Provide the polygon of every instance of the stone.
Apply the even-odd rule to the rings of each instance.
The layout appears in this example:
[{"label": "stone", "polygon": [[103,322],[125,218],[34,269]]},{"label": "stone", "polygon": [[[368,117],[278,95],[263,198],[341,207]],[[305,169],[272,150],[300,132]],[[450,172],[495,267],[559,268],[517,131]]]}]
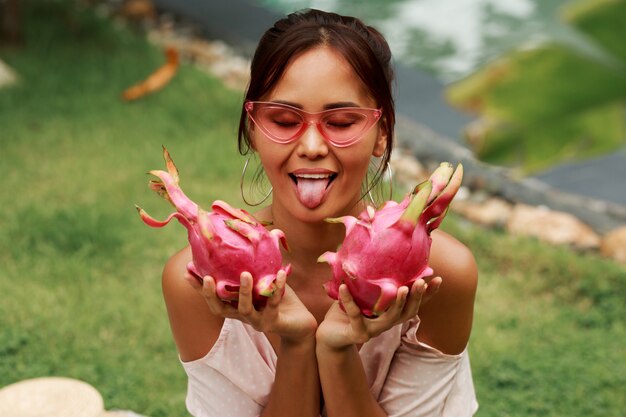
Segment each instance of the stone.
[{"label": "stone", "polygon": [[471,199],[454,199],[451,205],[452,210],[460,214],[467,219],[478,224],[489,227],[504,227],[508,222],[513,210],[513,205],[501,199],[494,197],[490,197],[482,201],[478,201]]},{"label": "stone", "polygon": [[41,377],[17,382],[0,389],[0,416],[25,417],[57,416],[72,417],[100,417],[104,410],[104,404],[102,396],[95,388],[83,381],[62,377]]},{"label": "stone", "polygon": [[622,226],[604,235],[601,242],[600,249],[600,253],[604,256],[626,265],[626,226]]},{"label": "stone", "polygon": [[428,178],[428,174],[422,164],[410,153],[401,149],[396,149],[392,154],[390,162],[391,170],[393,174],[394,183],[398,185],[403,192],[407,192],[411,190],[419,183]]},{"label": "stone", "polygon": [[6,64],[0,59],[0,88],[14,84],[17,82],[17,76],[13,70]]},{"label": "stone", "polygon": [[145,19],[154,19],[156,16],[156,9],[151,0],[125,0],[120,6],[117,12],[120,16],[133,22],[139,22]]},{"label": "stone", "polygon": [[517,203],[514,207],[506,226],[507,231],[516,235],[530,236],[552,244],[565,244],[573,246],[580,249],[597,249],[600,245],[600,237],[588,226],[570,214],[562,212],[550,210],[549,208],[542,206],[535,207]]},{"label": "stone", "polygon": [[99,417],[148,417],[129,410],[109,410],[100,415]]}]

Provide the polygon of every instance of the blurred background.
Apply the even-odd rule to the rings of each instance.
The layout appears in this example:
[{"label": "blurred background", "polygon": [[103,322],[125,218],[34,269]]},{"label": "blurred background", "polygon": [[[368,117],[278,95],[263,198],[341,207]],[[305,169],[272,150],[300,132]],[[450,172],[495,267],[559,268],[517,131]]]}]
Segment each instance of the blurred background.
[{"label": "blurred background", "polygon": [[[468,168],[466,193],[442,227],[473,249],[480,268],[480,283],[470,350],[481,416],[622,416],[626,403],[622,388],[626,382],[626,277],[623,228],[626,223],[625,103],[626,85],[626,0],[518,0],[500,3],[493,0],[322,1],[250,0],[0,0],[0,164],[3,182],[0,205],[0,388],[25,379],[43,376],[66,376],[88,382],[102,394],[107,409],[127,409],[148,416],[185,416],[186,378],[178,361],[161,296],[159,277],[166,258],[185,245],[186,235],[177,223],[160,230],[147,228],[136,215],[135,203],[159,218],[169,214],[169,205],[148,189],[146,171],[163,168],[161,146],[166,145],[180,170],[182,188],[205,208],[216,198],[244,207],[238,189],[244,159],[236,151],[236,133],[249,56],[263,30],[283,14],[309,6],[357,16],[384,32],[396,58],[399,145],[396,182],[408,173],[410,183],[435,160],[462,161]],[[507,210],[489,221],[467,213],[488,213],[485,203],[495,201]],[[545,213],[553,209],[575,217],[545,219]],[[555,229],[552,238],[523,232]],[[533,217],[520,216],[521,207],[538,210]]]}]

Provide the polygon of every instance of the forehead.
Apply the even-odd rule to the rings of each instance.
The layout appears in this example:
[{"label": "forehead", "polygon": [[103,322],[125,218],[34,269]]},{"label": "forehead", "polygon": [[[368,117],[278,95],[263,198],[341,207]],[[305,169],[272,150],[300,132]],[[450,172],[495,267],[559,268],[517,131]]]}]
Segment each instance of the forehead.
[{"label": "forehead", "polygon": [[308,111],[317,111],[329,103],[342,102],[353,102],[360,106],[367,107],[375,106],[375,103],[364,84],[347,60],[335,50],[329,47],[321,46],[306,51],[293,58],[276,84],[265,99],[270,100],[282,100],[299,104]]}]

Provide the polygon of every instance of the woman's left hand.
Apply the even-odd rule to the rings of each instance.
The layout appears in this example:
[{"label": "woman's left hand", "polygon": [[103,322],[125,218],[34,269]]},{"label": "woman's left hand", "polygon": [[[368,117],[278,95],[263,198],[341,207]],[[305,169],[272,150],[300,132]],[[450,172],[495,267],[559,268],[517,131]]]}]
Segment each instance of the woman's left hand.
[{"label": "woman's left hand", "polygon": [[350,294],[346,285],[342,284],[339,288],[339,298],[346,312],[341,309],[339,301],[333,303],[322,322],[317,329],[316,336],[318,347],[324,346],[334,350],[340,350],[349,346],[361,344],[391,328],[416,316],[421,305],[437,292],[442,281],[440,277],[436,277],[429,280],[427,285],[423,278],[416,280],[410,289],[405,286],[399,288],[395,300],[383,314],[375,318],[368,318],[363,315]]}]

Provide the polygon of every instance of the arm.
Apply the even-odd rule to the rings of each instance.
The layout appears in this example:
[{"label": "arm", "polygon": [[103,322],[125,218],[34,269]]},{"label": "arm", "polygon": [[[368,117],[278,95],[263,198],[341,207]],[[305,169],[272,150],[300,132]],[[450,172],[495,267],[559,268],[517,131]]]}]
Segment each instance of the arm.
[{"label": "arm", "polygon": [[329,417],[338,416],[380,417],[388,416],[370,392],[364,369],[359,355],[357,346],[416,315],[423,296],[430,297],[437,289],[441,282],[440,278],[434,278],[428,287],[422,279],[416,281],[410,291],[405,287],[400,289],[394,303],[384,314],[375,319],[365,319],[351,297],[345,285],[340,286],[339,295],[346,312],[341,311],[338,302],[334,303],[317,331],[317,346],[316,350],[319,367],[320,380]]},{"label": "arm", "polygon": [[463,351],[466,347],[470,337],[473,322],[474,304],[478,281],[478,275],[477,266],[473,255],[469,249],[451,236],[441,231],[434,231],[433,236],[433,243],[431,253],[430,263],[436,274],[443,278],[443,282],[437,294],[433,296],[432,300],[420,307],[419,314],[421,321],[417,335],[419,340],[437,349],[446,354],[454,355]]},{"label": "arm", "polygon": [[319,381],[315,351],[315,340],[313,336],[299,342],[293,342],[281,340],[277,363],[276,376],[269,401],[260,417],[297,416],[305,416],[318,417],[320,413],[320,394]]},{"label": "arm", "polygon": [[330,348],[321,344],[317,349],[317,353],[319,364],[319,373],[327,411],[329,417],[339,416],[380,417],[386,417],[387,415],[370,392],[365,373],[356,345],[352,345],[338,350]]},{"label": "arm", "polygon": [[[409,413],[395,413],[400,402],[404,406],[405,398],[429,398],[431,391],[423,392],[424,386],[418,383],[426,378],[418,374],[427,367],[420,365],[421,360],[409,352],[401,366],[405,369],[395,369],[396,376],[417,371],[401,384],[408,391],[406,396],[393,401],[394,395],[388,395],[382,408],[369,392],[362,365],[355,344],[362,343],[397,324],[414,318],[418,312],[422,322],[414,342],[418,344],[417,339],[439,350],[442,355],[448,354],[447,365],[440,367],[450,382],[453,378],[459,359],[451,357],[462,352],[467,344],[471,330],[474,299],[477,282],[477,273],[474,258],[466,247],[444,233],[438,233],[438,237],[433,237],[433,249],[430,262],[437,276],[426,286],[422,280],[416,281],[404,306],[403,289],[399,290],[396,302],[384,315],[374,320],[363,319],[345,289],[340,294],[346,313],[334,305],[318,330],[318,341],[317,352],[322,388],[330,416],[385,416],[387,411],[392,415],[432,415],[418,413],[423,411],[424,403],[411,402]],[[438,392],[439,406],[443,408],[450,385],[443,379],[436,384],[442,389]],[[386,387],[392,393],[394,387]],[[344,326],[337,326],[342,320]]]},{"label": "arm", "polygon": [[[284,296],[280,290],[269,301],[265,309],[261,313],[252,307],[252,284],[250,274],[242,274],[242,288],[240,292],[239,308],[235,309],[219,300],[215,293],[214,280],[209,277],[205,278],[203,285],[186,274],[186,265],[191,256],[187,249],[173,256],[165,267],[163,275],[163,290],[173,335],[181,358],[186,363],[203,357],[209,352],[219,337],[225,317],[234,318],[252,325],[257,330],[270,335],[277,335],[280,341],[276,352],[278,357],[275,378],[268,401],[261,416],[319,416],[319,381],[315,356],[314,332],[317,324],[312,316],[289,287],[285,285],[285,277],[282,273],[279,285],[285,286]],[[215,396],[218,403],[221,399],[218,392],[201,392],[202,396]],[[310,394],[294,396],[294,392]]]}]

